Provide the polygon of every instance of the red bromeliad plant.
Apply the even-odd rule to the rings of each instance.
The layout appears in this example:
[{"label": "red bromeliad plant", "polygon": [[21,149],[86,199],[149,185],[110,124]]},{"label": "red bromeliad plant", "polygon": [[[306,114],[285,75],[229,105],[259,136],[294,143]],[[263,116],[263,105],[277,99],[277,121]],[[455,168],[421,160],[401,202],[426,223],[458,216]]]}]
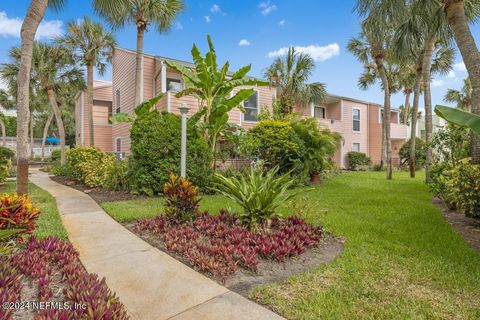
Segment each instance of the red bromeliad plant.
[{"label": "red bromeliad plant", "polygon": [[23,229],[22,231],[26,233],[31,233],[35,227],[35,223],[40,213],[38,209],[34,207],[30,198],[25,195],[19,195],[15,194],[4,194],[0,196],[0,230],[5,229]]},{"label": "red bromeliad plant", "polygon": [[249,270],[256,271],[261,258],[277,261],[283,261],[290,257],[298,256],[319,243],[322,233],[321,229],[307,224],[301,219],[293,217],[284,220],[274,219],[269,230],[254,231],[243,225],[239,219],[222,211],[218,216],[211,216],[206,213],[200,215],[192,222],[179,225],[171,222],[166,217],[158,217],[138,221],[135,226],[135,230],[140,233],[148,233],[159,236],[169,251],[183,255],[196,269],[207,272],[217,277],[223,278],[236,272],[239,267]]},{"label": "red bromeliad plant", "polygon": [[[38,301],[48,301],[56,298],[54,290],[58,292],[59,280],[63,301],[69,302],[70,306],[76,305],[85,307],[72,310],[40,310],[35,315],[35,319],[39,320],[70,319],[128,319],[125,308],[107,286],[104,279],[99,279],[97,275],[88,273],[78,259],[78,254],[69,243],[56,238],[50,237],[41,240],[31,237],[23,250],[15,254],[8,259],[4,258],[0,262],[0,301],[20,301],[20,294],[23,285],[21,279],[25,278],[38,285]],[[9,319],[12,315],[9,309],[0,309],[0,319]]]},{"label": "red bromeliad plant", "polygon": [[171,175],[169,181],[164,186],[163,192],[165,197],[165,215],[171,220],[177,222],[183,222],[192,220],[193,218],[198,212],[200,198],[198,194],[198,189],[189,181],[187,179]]}]

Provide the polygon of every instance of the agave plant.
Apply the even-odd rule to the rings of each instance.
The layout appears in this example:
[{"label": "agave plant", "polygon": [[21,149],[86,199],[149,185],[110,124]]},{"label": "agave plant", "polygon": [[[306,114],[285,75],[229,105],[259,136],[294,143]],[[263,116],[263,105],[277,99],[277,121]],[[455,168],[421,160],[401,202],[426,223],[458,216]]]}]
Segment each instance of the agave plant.
[{"label": "agave plant", "polygon": [[243,211],[238,214],[241,221],[248,224],[252,227],[256,227],[257,223],[265,223],[268,228],[273,218],[282,218],[282,216],[277,210],[280,204],[296,196],[299,192],[290,192],[286,191],[292,186],[293,181],[290,177],[290,172],[277,177],[278,167],[274,168],[265,173],[260,169],[251,168],[249,174],[228,178],[220,174],[215,174],[215,180],[211,189],[229,198],[242,207]]}]

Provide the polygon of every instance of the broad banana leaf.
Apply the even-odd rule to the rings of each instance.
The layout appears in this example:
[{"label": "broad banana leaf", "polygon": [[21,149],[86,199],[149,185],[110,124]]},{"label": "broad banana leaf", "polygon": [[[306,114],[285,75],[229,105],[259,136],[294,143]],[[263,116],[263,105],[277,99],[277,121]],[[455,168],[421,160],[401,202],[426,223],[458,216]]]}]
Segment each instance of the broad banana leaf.
[{"label": "broad banana leaf", "polygon": [[440,117],[450,122],[461,126],[470,128],[475,133],[480,136],[480,116],[469,112],[464,111],[460,109],[453,108],[442,106],[435,106],[435,113]]}]

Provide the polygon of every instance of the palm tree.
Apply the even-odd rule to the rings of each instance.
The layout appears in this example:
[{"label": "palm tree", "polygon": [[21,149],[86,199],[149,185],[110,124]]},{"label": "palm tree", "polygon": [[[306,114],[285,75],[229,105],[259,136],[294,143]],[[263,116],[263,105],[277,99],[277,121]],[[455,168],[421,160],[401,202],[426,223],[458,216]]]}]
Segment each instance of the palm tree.
[{"label": "palm tree", "polygon": [[387,173],[386,174],[387,179],[392,179],[392,166],[391,129],[391,101],[390,103],[392,85],[388,74],[386,65],[394,64],[394,56],[391,47],[393,38],[394,20],[389,21],[382,19],[382,14],[381,10],[369,10],[369,15],[362,23],[362,30],[358,38],[351,39],[348,45],[348,50],[353,53],[364,66],[375,65],[375,73],[381,81],[381,85],[384,93],[384,109],[382,121],[383,129],[383,139],[385,146],[385,153]]},{"label": "palm tree", "polygon": [[92,21],[87,17],[85,17],[81,23],[72,22],[68,23],[67,30],[67,34],[63,37],[56,40],[60,45],[64,45],[75,53],[77,60],[81,61],[81,64],[85,65],[87,69],[87,103],[89,131],[89,145],[93,147],[94,143],[93,103],[93,80],[94,66],[99,71],[100,75],[104,74],[106,67],[106,62],[110,62],[116,42],[112,33],[105,31],[101,24]]},{"label": "palm tree", "polygon": [[463,79],[464,84],[461,90],[449,89],[444,97],[444,101],[451,103],[456,103],[456,107],[466,111],[471,112],[472,104],[472,88],[471,83],[469,78]]},{"label": "palm tree", "polygon": [[94,4],[95,10],[107,20],[113,28],[121,28],[128,23],[134,23],[137,28],[136,72],[135,75],[135,105],[139,105],[143,100],[143,50],[144,34],[150,25],[154,25],[155,29],[161,33],[168,31],[175,21],[176,16],[184,10],[184,3],[180,0],[118,0],[114,1],[110,0],[94,0]]},{"label": "palm tree", "polygon": [[276,87],[279,93],[279,101],[281,112],[285,115],[291,113],[295,105],[304,106],[310,103],[320,103],[324,101],[326,96],[325,84],[317,82],[307,83],[312,74],[315,67],[314,61],[309,54],[297,52],[293,47],[290,47],[286,56],[277,58],[265,72],[265,78],[269,81],[272,86]]},{"label": "palm tree", "polygon": [[[480,116],[480,54],[469,26],[469,22],[473,21],[478,17],[480,9],[480,5],[478,1],[466,0],[435,0],[435,4],[440,7],[443,5],[444,11],[453,34],[453,36],[461,54],[470,78],[472,90],[472,112]],[[472,163],[480,163],[480,137],[472,133],[471,138],[471,149]]]},{"label": "palm tree", "polygon": [[[424,100],[426,124],[426,138],[427,142],[426,167],[427,174],[426,177],[428,183],[430,177],[429,170],[432,159],[432,149],[430,143],[432,136],[432,109],[430,85],[432,70],[432,59],[437,49],[442,46],[448,46],[450,33],[446,20],[441,10],[429,4],[427,5],[424,0],[419,0],[410,2],[386,1],[381,1],[357,0],[357,9],[361,15],[367,15],[377,24],[382,21],[385,23],[392,21],[398,23],[395,29],[395,33],[402,32],[399,42],[403,44],[402,48],[408,48],[410,52],[421,52],[421,55],[411,55],[417,59],[422,55],[421,68],[421,77],[424,95]],[[414,44],[413,47],[405,44]],[[420,44],[422,49],[418,50]],[[396,43],[398,43],[398,37]]]},{"label": "palm tree", "polygon": [[410,103],[410,99],[411,95],[414,91],[416,77],[415,66],[411,64],[402,65],[399,70],[399,84],[405,96],[405,102],[403,106],[403,114],[402,111],[400,116],[402,124],[409,124],[410,120],[409,116],[412,114]]},{"label": "palm tree", "polygon": [[[4,89],[0,89],[0,106],[5,109],[10,110],[15,108],[16,107],[12,100],[12,98],[9,93],[5,90]],[[2,133],[2,145],[5,147],[7,143],[6,125],[3,119],[4,116],[3,113],[0,113],[0,125]]]},{"label": "palm tree", "polygon": [[[33,45],[35,35],[39,25],[43,18],[50,0],[32,0],[28,9],[21,28],[21,57],[20,66],[18,74],[17,103],[17,193],[25,195],[28,191],[28,125],[30,117],[29,110],[29,84]],[[50,5],[59,7],[62,4],[63,0],[51,0]]]},{"label": "palm tree", "polygon": [[[82,91],[84,87],[83,72],[76,66],[73,53],[66,48],[37,42],[34,42],[32,56],[32,63],[30,83],[33,92],[38,92],[38,98],[45,97],[51,107],[54,114],[59,133],[61,152],[61,164],[65,164],[65,131],[57,96],[58,89],[65,85]],[[21,57],[21,51],[17,48],[13,48],[10,53],[12,62],[8,65],[11,70],[16,66],[20,69]]]}]

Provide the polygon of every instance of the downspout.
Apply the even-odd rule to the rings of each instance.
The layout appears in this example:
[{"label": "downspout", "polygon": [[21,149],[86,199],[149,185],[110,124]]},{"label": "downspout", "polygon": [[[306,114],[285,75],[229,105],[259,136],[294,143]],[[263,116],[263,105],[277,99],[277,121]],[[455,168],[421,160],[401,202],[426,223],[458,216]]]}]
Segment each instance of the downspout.
[{"label": "downspout", "polygon": [[370,133],[370,103],[368,103],[367,106],[367,154],[370,158]]},{"label": "downspout", "polygon": [[[342,169],[345,169],[344,156],[344,151],[343,149],[344,145],[344,141],[341,145],[340,156],[341,156],[340,163]],[[344,115],[344,108],[343,99],[340,100],[341,113],[340,117],[340,121],[343,121]]]}]

